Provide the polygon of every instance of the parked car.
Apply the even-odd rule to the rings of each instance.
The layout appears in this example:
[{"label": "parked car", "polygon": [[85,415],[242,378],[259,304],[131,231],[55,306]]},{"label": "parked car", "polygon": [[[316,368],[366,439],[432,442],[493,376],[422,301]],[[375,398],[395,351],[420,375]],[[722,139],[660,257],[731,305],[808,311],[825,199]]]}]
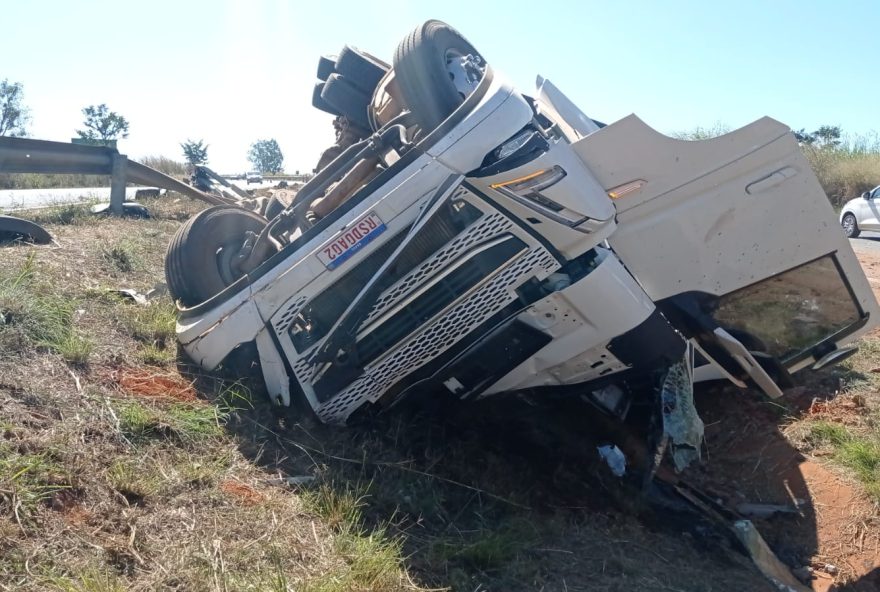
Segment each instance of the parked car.
[{"label": "parked car", "polygon": [[252,183],[261,183],[263,180],[262,173],[253,171],[255,172],[250,172],[246,173],[245,178],[248,185]]},{"label": "parked car", "polygon": [[840,222],[845,234],[849,238],[857,238],[862,230],[875,231],[880,231],[880,211],[878,211],[877,199],[880,198],[880,185],[872,190],[863,192],[861,196],[850,200],[845,203],[840,214]]},{"label": "parked car", "polygon": [[373,91],[369,107],[370,134],[346,148],[300,189],[290,206],[270,220],[231,205],[209,208],[188,221],[173,239],[166,258],[167,284],[181,307],[177,335],[187,353],[206,369],[214,369],[239,345],[254,342],[270,397],[282,406],[299,397],[323,422],[344,423],[397,403],[406,396],[443,397],[465,400],[520,392],[537,397],[577,397],[587,399],[599,412],[625,422],[636,408],[659,427],[678,469],[699,456],[703,427],[691,400],[694,380],[723,379],[779,397],[792,372],[836,363],[856,350],[847,344],[877,324],[878,305],[847,240],[835,229],[833,211],[788,127],[765,117],[720,138],[692,142],[666,138],[633,114],[601,128],[548,80],[540,79],[534,93],[519,93],[455,28],[430,20],[406,36]]}]

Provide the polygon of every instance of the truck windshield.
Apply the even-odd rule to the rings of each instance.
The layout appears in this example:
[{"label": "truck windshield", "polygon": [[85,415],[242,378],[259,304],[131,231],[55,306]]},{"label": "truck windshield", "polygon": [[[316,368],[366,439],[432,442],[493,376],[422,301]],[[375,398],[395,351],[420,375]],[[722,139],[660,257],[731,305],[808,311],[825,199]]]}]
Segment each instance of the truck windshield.
[{"label": "truck windshield", "polygon": [[829,337],[859,322],[863,313],[846,283],[832,254],[826,256],[721,297],[712,316],[722,326],[747,333],[761,341],[765,351],[783,362],[790,361]]}]

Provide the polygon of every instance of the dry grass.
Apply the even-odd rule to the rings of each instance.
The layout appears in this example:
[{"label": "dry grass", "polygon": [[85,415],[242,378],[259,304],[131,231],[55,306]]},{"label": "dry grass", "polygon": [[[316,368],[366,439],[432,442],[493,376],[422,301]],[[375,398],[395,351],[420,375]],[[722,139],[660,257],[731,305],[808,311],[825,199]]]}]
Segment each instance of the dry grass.
[{"label": "dry grass", "polygon": [[[94,343],[86,365],[76,365],[26,339],[11,344],[16,355],[0,359],[0,432],[9,468],[0,463],[0,491],[15,491],[19,515],[11,494],[0,500],[0,590],[97,592],[111,590],[226,590],[339,592],[435,589],[465,590],[762,590],[765,583],[753,570],[733,561],[714,542],[681,536],[680,528],[645,530],[632,515],[621,511],[620,486],[597,466],[596,435],[586,428],[584,408],[549,410],[520,402],[462,410],[438,409],[389,415],[364,427],[338,430],[268,406],[254,367],[232,359],[217,375],[207,376],[177,359],[170,304],[160,299],[144,307],[114,296],[112,289],[131,288],[143,293],[162,280],[163,250],[175,228],[200,205],[174,198],[150,202],[153,220],[72,221],[48,226],[60,246],[8,248],[0,262],[0,273],[13,277],[31,260],[33,287],[46,282],[46,294],[77,304],[71,326]],[[122,268],[97,245],[124,246],[137,256],[137,265]]]},{"label": "dry grass", "polygon": [[[99,223],[79,219],[81,212],[59,214],[48,227],[58,240],[57,247],[7,247],[0,262],[0,306],[5,320],[0,329],[4,351],[0,371],[0,590],[105,592],[109,590],[363,590],[365,585],[401,576],[401,559],[377,532],[328,527],[302,501],[241,453],[236,436],[226,428],[239,409],[250,408],[250,392],[241,384],[204,378],[197,389],[175,369],[174,309],[167,296],[141,306],[115,296],[111,290],[124,287],[146,292],[162,279],[163,248],[176,228],[198,205],[186,200],[151,203],[155,220],[116,220]],[[69,356],[63,342],[73,336],[93,344],[86,360]],[[374,552],[388,568],[376,571],[363,566]]]}]

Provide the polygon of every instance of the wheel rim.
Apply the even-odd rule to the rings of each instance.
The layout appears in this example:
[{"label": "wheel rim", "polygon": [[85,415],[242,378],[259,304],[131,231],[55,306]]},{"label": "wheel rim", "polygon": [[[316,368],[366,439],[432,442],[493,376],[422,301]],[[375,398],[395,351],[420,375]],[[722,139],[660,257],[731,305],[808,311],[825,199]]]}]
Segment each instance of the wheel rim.
[{"label": "wheel rim", "polygon": [[848,215],[843,218],[843,227],[845,232],[847,236],[851,236],[853,234],[855,226],[855,220],[853,216]]},{"label": "wheel rim", "polygon": [[479,55],[475,56],[471,53],[464,55],[459,51],[452,49],[445,51],[445,58],[446,70],[458,93],[462,99],[466,99],[477,87],[482,79],[486,68],[486,64]]}]

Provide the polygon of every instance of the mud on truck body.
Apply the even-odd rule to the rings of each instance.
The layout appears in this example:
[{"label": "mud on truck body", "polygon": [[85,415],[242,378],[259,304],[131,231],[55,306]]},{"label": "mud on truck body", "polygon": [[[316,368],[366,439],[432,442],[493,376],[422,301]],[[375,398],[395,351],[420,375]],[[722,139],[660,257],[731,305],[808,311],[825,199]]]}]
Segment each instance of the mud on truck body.
[{"label": "mud on truck body", "polygon": [[658,411],[677,468],[698,456],[703,427],[691,404],[694,380],[725,379],[741,387],[752,385],[777,398],[793,372],[837,362],[856,350],[846,345],[876,324],[877,303],[829,203],[788,127],[767,117],[713,140],[683,141],[663,136],[632,115],[604,127],[585,115],[549,81],[541,79],[531,97],[515,90],[454,28],[429,20],[401,41],[391,65],[347,46],[336,61],[322,57],[313,105],[334,114],[350,140],[325,153],[320,171],[282,212],[270,220],[234,207],[218,206],[199,213],[182,228],[169,247],[166,265],[169,287],[181,306],[177,334],[188,355],[207,370],[217,367],[237,346],[254,341],[269,395],[283,406],[300,396],[324,422],[344,423],[366,410],[385,407],[412,393],[470,399],[517,392],[585,397],[602,412],[623,420],[632,404],[648,398]]}]

